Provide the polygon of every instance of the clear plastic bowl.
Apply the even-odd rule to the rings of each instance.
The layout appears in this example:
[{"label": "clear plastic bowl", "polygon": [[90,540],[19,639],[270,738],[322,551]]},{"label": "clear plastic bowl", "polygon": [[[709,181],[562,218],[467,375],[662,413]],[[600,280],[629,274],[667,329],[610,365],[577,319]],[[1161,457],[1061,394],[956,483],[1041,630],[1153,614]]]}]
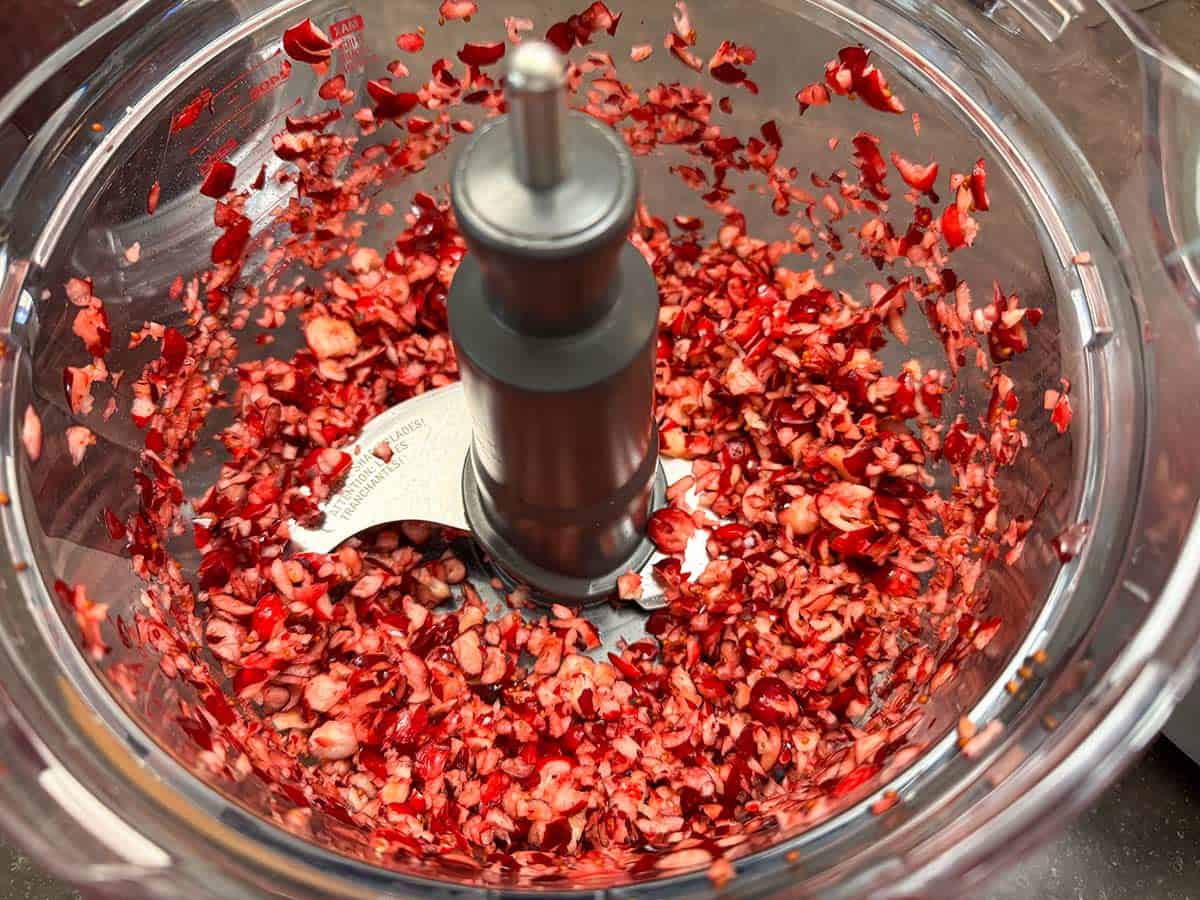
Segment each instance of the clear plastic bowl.
[{"label": "clear plastic bowl", "polygon": [[[827,167],[826,139],[870,127],[890,147],[963,165],[984,154],[994,175],[986,242],[955,268],[976,286],[994,279],[1049,314],[1013,375],[1033,398],[1063,375],[1071,378],[1077,418],[1068,439],[1054,439],[1046,417],[1029,415],[1031,446],[1004,484],[1010,499],[1043,508],[1019,565],[994,571],[991,610],[1006,622],[998,638],[934,698],[918,736],[924,749],[844,806],[821,806],[803,826],[752,847],[724,895],[906,896],[969,893],[987,875],[1034,846],[1093,798],[1157,731],[1194,674],[1200,607],[1191,601],[1200,558],[1195,520],[1200,460],[1192,445],[1200,395],[1193,383],[1200,352],[1197,324],[1197,76],[1156,43],[1123,5],[1069,0],[915,3],[904,0],[753,0],[733,5],[691,2],[705,45],[727,37],[756,46],[761,95],[736,107],[742,131],[774,117],[800,170]],[[138,0],[111,9],[62,44],[0,100],[2,148],[12,162],[0,193],[0,320],[7,351],[0,360],[3,480],[12,501],[0,509],[0,526],[13,564],[0,569],[0,755],[0,822],[16,841],[55,874],[109,896],[452,896],[521,893],[518,884],[481,885],[430,863],[372,864],[352,840],[319,845],[283,829],[261,784],[215,776],[169,714],[175,693],[153,662],[125,649],[97,668],[78,651],[78,636],[53,599],[52,580],[85,581],[119,615],[137,601],[139,585],[103,531],[101,510],[130,508],[132,468],[144,438],[124,416],[86,418],[100,440],[80,469],[72,467],[61,432],[70,419],[60,382],[63,366],[79,362],[61,286],[70,274],[92,274],[116,335],[109,367],[136,372],[149,356],[124,347],[122,336],[148,318],[172,324],[166,289],[177,273],[204,270],[212,238],[211,205],[196,193],[204,161],[226,155],[244,172],[272,162],[271,135],[315,94],[316,76],[303,65],[281,78],[280,33],[305,15],[327,28],[343,22],[338,63],[356,90],[394,54],[393,35],[436,19],[435,4],[408,0],[171,2]],[[905,116],[887,122],[857,104],[798,119],[792,96],[841,45],[858,41],[873,49],[924,126],[918,143]],[[448,55],[471,33],[501,34],[503,15],[531,15],[543,26],[576,11],[574,4],[515,1],[485,5],[477,20],[452,32],[431,27],[429,57]],[[592,896],[692,897],[714,892],[701,870],[665,880],[586,886]],[[660,41],[670,22],[668,5],[626,12],[616,46]],[[1005,723],[1002,735],[977,759],[959,754],[952,726],[963,715]],[[696,201],[671,185],[662,159],[643,161],[644,194],[653,208],[674,210]],[[40,410],[48,440],[36,468],[19,449],[20,418],[29,402]],[[1085,519],[1091,532],[1078,557],[1060,566],[1050,542],[1063,528]],[[213,93],[204,131],[172,133],[172,118],[207,89]],[[626,75],[642,84],[683,71],[661,50]],[[446,177],[446,160],[436,159],[421,179],[388,186],[397,202]],[[1004,684],[1039,649],[1046,660],[1015,696]],[[115,688],[106,674],[111,661],[130,662],[136,695]],[[880,816],[869,809],[884,788],[898,791],[902,802]],[[157,214],[146,216],[146,192],[156,179],[163,187]],[[115,263],[135,241],[144,249],[136,268]],[[258,196],[250,214],[263,217],[276,197]],[[779,228],[766,212],[750,231]],[[203,464],[185,482],[204,483]],[[932,341],[909,352],[936,354]],[[128,378],[117,399],[128,409]]]}]

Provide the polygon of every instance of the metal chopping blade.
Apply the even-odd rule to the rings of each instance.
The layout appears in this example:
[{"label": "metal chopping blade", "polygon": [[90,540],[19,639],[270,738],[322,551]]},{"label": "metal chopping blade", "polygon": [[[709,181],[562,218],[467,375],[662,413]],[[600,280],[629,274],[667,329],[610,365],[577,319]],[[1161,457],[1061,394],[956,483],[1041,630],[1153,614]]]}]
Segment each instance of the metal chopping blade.
[{"label": "metal chopping blade", "polygon": [[[342,449],[351,455],[352,463],[339,487],[321,507],[323,518],[318,526],[307,527],[291,520],[289,528],[293,545],[304,551],[328,553],[349,538],[371,528],[402,521],[419,521],[470,533],[463,500],[462,473],[471,445],[471,427],[462,386],[455,384],[424,393],[387,410],[368,423],[356,441]],[[639,570],[646,595],[635,603],[646,611],[665,607],[665,598],[654,590],[653,565],[666,557],[657,550]],[[696,530],[685,551],[684,570],[699,573],[707,563],[707,530]],[[660,465],[668,485],[691,473],[689,461],[660,456]]]}]

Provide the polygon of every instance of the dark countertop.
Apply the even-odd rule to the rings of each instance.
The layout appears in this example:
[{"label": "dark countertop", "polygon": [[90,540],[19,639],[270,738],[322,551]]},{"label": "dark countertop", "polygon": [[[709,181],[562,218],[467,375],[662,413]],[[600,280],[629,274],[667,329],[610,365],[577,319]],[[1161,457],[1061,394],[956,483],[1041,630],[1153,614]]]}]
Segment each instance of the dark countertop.
[{"label": "dark countertop", "polygon": [[998,878],[984,896],[990,900],[1026,900],[1040,897],[1049,900],[1151,898],[1158,900],[1182,900],[1200,897],[1200,768],[1165,738],[1161,736],[1144,756],[1092,808],[1071,825],[1060,838]]},{"label": "dark countertop", "polygon": [[[1144,757],[1088,811],[1075,822],[1061,837],[995,880],[980,900],[1144,900],[1189,900],[1200,897],[1200,768],[1164,738],[1158,738]],[[80,897],[77,892],[42,874],[30,861],[0,845],[0,873],[7,867],[9,880],[0,889],[0,900],[66,900]]]}]

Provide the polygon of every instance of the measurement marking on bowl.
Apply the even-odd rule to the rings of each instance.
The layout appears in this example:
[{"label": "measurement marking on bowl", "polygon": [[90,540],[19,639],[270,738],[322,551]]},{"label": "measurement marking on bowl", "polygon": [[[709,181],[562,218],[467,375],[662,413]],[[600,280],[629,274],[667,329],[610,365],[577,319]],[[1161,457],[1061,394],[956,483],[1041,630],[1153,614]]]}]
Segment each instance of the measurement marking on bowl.
[{"label": "measurement marking on bowl", "polygon": [[340,55],[342,74],[359,71],[379,60],[378,54],[363,45],[358,38],[358,32],[365,32],[365,23],[361,14],[354,13],[330,25],[330,36],[336,43],[336,48]]},{"label": "measurement marking on bowl", "polygon": [[353,33],[364,29],[364,18],[359,14],[355,14],[346,18],[333,23],[330,28],[330,35],[333,40],[339,40]]},{"label": "measurement marking on bowl", "polygon": [[276,48],[275,52],[269,56],[261,60],[253,66],[231,80],[213,94],[214,99],[219,97],[231,88],[237,85],[254,73],[281,55],[283,48]]},{"label": "measurement marking on bowl", "polygon": [[234,138],[230,137],[221,145],[204,159],[199,168],[202,174],[207,174],[214,164],[227,158],[238,145],[238,143]]},{"label": "measurement marking on bowl", "polygon": [[[206,174],[213,163],[228,158],[234,150],[240,145],[240,141],[230,135],[223,144],[198,163],[198,168],[201,174]],[[250,146],[248,151],[238,163],[244,169],[252,168],[265,160],[273,157],[273,148],[268,144],[258,144]],[[298,97],[264,123],[263,128],[270,128],[276,121],[289,115],[302,105],[303,99]],[[188,155],[193,155],[190,150]]]},{"label": "measurement marking on bowl", "polygon": [[184,130],[195,124],[206,106],[215,116],[215,102],[218,98],[279,56],[283,51],[278,47],[275,52],[233,78],[215,91],[210,87],[204,88],[190,101],[171,117],[170,134],[174,134]]},{"label": "measurement marking on bowl", "polygon": [[292,67],[289,61],[284,60],[278,72],[252,86],[247,93],[249,99],[211,129],[207,134],[188,150],[188,155],[193,156],[213,138],[223,132],[243,114],[256,104],[267,98],[276,90],[284,85],[290,77]]},{"label": "measurement marking on bowl", "polygon": [[291,62],[284,61],[279,71],[260,82],[253,84],[248,91],[248,96],[251,101],[256,101],[278,88],[291,76]]}]

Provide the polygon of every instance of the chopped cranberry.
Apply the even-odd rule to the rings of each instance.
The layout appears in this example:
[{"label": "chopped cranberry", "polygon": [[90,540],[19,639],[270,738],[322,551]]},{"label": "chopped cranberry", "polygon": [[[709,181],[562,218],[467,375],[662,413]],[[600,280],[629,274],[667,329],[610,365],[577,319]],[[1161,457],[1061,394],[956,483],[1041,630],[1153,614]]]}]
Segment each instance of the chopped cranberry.
[{"label": "chopped cranberry", "polygon": [[115,515],[111,509],[106,508],[103,512],[104,523],[109,536],[114,540],[123,540],[127,533],[124,523]]},{"label": "chopped cranberry", "polygon": [[751,689],[749,710],[755,719],[766,724],[777,725],[792,721],[798,714],[799,709],[796,699],[780,678],[765,676],[758,679]]},{"label": "chopped cranberry", "polygon": [[307,18],[285,30],[283,37],[283,49],[289,56],[299,62],[317,64],[328,61],[332,53],[332,43],[322,30],[312,23],[311,19]]},{"label": "chopped cranberry", "polygon": [[277,625],[286,619],[286,612],[281,599],[277,594],[271,593],[263,596],[259,601],[253,613],[252,624],[254,630],[262,640],[268,640],[273,634]]},{"label": "chopped cranberry", "polygon": [[409,53],[417,53],[424,49],[425,43],[425,39],[423,35],[417,32],[406,32],[397,36],[396,40],[396,44],[399,49]]},{"label": "chopped cranberry", "polygon": [[199,565],[198,572],[198,577],[201,587],[207,589],[222,587],[228,583],[236,567],[236,563],[231,552],[225,549],[218,549],[205,554]]},{"label": "chopped cranberry", "polygon": [[225,196],[232,188],[234,179],[236,175],[236,167],[226,161],[218,160],[210,166],[200,187],[200,193],[206,196],[217,199]]},{"label": "chopped cranberry", "polygon": [[864,185],[878,198],[885,200],[891,196],[884,182],[887,172],[887,167],[883,157],[878,148],[879,139],[874,135],[861,131],[852,141],[856,154],[856,162],[861,172]]},{"label": "chopped cranberry", "polygon": [[439,8],[442,18],[448,21],[461,19],[468,20],[478,11],[477,4],[472,0],[443,0]]},{"label": "chopped cranberry", "polygon": [[904,105],[892,92],[883,74],[869,61],[870,51],[860,46],[840,49],[837,59],[828,63],[825,72],[826,83],[833,92],[842,95],[859,96],[869,105],[883,112],[900,113],[904,111]]},{"label": "chopped cranberry", "polygon": [[796,93],[795,97],[802,115],[809,107],[829,105],[830,100],[830,90],[823,84],[815,83],[807,86]]},{"label": "chopped cranberry", "polygon": [[424,706],[415,706],[409,705],[401,708],[389,738],[400,752],[410,752],[417,747],[419,742],[425,734],[428,722],[428,715]]},{"label": "chopped cranberry", "polygon": [[904,181],[912,188],[923,193],[931,193],[936,182],[938,171],[938,165],[935,161],[925,165],[918,164],[908,161],[897,153],[893,152],[891,156],[892,161]]},{"label": "chopped cranberry", "polygon": [[375,117],[381,119],[388,119],[402,117],[419,104],[419,95],[412,92],[397,92],[384,80],[369,80],[367,84],[367,91],[376,104],[374,111]]},{"label": "chopped cranberry", "polygon": [[1047,391],[1047,405],[1051,410],[1050,420],[1059,434],[1064,434],[1068,431],[1073,418],[1073,412],[1068,394],[1065,392]]},{"label": "chopped cranberry", "polygon": [[964,216],[955,204],[952,204],[945,209],[941,219],[941,231],[949,249],[953,250],[964,246],[967,242],[964,220]]},{"label": "chopped cranberry", "polygon": [[1060,562],[1065,564],[1073,559],[1081,550],[1090,531],[1090,525],[1086,520],[1072,525],[1065,529],[1051,540],[1051,546]]},{"label": "chopped cranberry", "polygon": [[879,772],[879,767],[874,765],[861,765],[839,780],[830,793],[830,797],[836,799],[849,795],[872,779]]},{"label": "chopped cranberry", "polygon": [[164,332],[161,355],[168,371],[175,371],[181,368],[187,357],[189,349],[188,341],[178,330],[169,326]]},{"label": "chopped cranberry", "polygon": [[651,540],[660,551],[669,554],[682,553],[695,529],[693,519],[681,510],[671,506],[657,511],[652,515],[648,525],[648,534]]},{"label": "chopped cranberry", "polygon": [[977,210],[986,211],[990,208],[990,201],[987,193],[985,161],[979,158],[974,167],[970,179],[970,188],[974,205]]},{"label": "chopped cranberry", "polygon": [[498,62],[505,55],[505,45],[502,41],[493,43],[467,43],[457,53],[458,58],[463,62],[471,66],[484,67]]},{"label": "chopped cranberry", "polygon": [[346,90],[346,77],[342,74],[337,74],[321,84],[318,90],[318,96],[322,99],[328,100],[339,99],[343,91]]},{"label": "chopped cranberry", "polygon": [[739,84],[746,80],[746,73],[744,69],[739,68],[728,62],[724,62],[710,69],[710,73],[714,79],[723,83],[730,84]]}]

